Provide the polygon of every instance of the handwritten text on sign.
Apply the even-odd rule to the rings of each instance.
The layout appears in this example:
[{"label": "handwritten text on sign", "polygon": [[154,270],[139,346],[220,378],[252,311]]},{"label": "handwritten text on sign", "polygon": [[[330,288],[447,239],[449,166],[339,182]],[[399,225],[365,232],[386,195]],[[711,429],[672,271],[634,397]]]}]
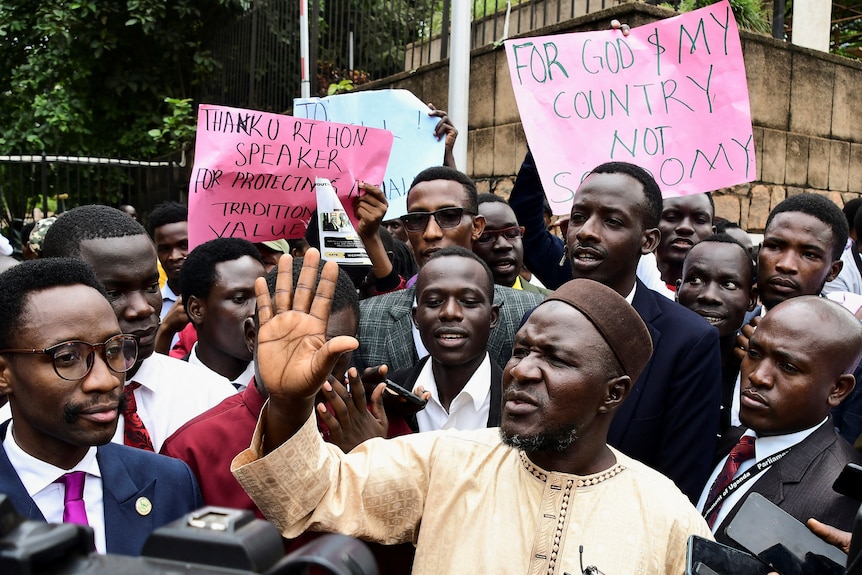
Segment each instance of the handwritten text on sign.
[{"label": "handwritten text on sign", "polygon": [[406,213],[406,195],[414,177],[425,168],[441,165],[445,149],[445,139],[435,139],[434,130],[440,118],[429,116],[429,107],[407,90],[379,90],[348,93],[322,98],[294,99],[294,116],[377,127],[389,130],[395,135],[387,171],[381,185],[389,204],[385,220],[393,219]]},{"label": "handwritten text on sign", "polygon": [[189,190],[189,239],[192,247],[216,237],[240,237],[254,242],[302,237],[316,205],[315,177],[325,177],[331,181],[347,210],[352,211],[352,199],[358,192],[357,181],[382,182],[394,136],[388,131],[366,127],[315,121],[256,111],[201,104],[199,110],[195,162]]},{"label": "handwritten text on sign", "polygon": [[702,192],[754,180],[755,158],[746,78],[737,26],[726,0],[703,9],[633,29],[627,38],[616,30],[519,39],[506,42],[510,73],[524,129],[554,213],[567,214],[579,183],[592,168],[607,161],[626,161],[649,169],[667,197]]}]

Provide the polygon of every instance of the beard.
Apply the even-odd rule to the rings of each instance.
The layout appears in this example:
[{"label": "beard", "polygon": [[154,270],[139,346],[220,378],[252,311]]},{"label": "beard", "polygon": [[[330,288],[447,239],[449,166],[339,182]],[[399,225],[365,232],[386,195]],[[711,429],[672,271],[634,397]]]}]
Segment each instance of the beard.
[{"label": "beard", "polygon": [[500,427],[500,434],[502,442],[506,445],[529,453],[534,452],[554,452],[558,453],[566,451],[578,438],[579,425],[571,424],[570,425],[561,427],[539,434],[531,436],[523,436],[516,434],[510,434],[506,432],[504,428]]}]

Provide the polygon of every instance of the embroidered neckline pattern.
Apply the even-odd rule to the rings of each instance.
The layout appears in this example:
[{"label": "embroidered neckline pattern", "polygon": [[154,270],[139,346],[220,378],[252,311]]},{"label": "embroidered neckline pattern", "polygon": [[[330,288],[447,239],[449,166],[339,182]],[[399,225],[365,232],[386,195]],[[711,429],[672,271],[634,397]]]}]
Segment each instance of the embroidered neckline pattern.
[{"label": "embroidered neckline pattern", "polygon": [[[615,466],[598,474],[587,476],[579,477],[576,482],[578,488],[586,487],[596,485],[614,477],[627,468],[618,463]],[[534,465],[522,450],[519,454],[522,464],[527,471],[542,482],[547,482],[548,473]]]}]

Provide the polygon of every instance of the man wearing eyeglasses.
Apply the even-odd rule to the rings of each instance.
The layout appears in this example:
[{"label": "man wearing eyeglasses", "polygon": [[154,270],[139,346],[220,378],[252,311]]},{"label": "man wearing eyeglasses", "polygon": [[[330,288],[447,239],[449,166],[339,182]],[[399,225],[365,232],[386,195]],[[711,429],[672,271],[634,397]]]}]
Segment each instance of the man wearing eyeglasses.
[{"label": "man wearing eyeglasses", "polygon": [[203,505],[198,487],[188,467],[180,461],[111,443],[122,410],[124,374],[136,364],[138,345],[134,337],[122,334],[102,286],[85,263],[71,259],[54,258],[28,261],[0,275],[0,379],[0,392],[8,397],[14,419],[0,425],[0,493],[6,493],[17,511],[30,520],[84,524],[93,528],[95,547],[99,552],[138,555],[151,531]]},{"label": "man wearing eyeglasses", "polygon": [[86,262],[104,287],[123,333],[134,336],[138,344],[138,360],[126,375],[127,381],[124,391],[128,401],[113,441],[158,452],[163,441],[185,423],[237,391],[227,379],[200,367],[154,352],[162,300],[158,283],[157,256],[154,244],[142,226],[117,209],[99,205],[87,205],[72,209],[58,218],[46,236],[43,248],[43,257],[69,257]]},{"label": "man wearing eyeglasses", "polygon": [[[421,269],[433,254],[448,246],[460,246],[470,250],[485,228],[485,218],[479,214],[476,187],[472,180],[461,172],[447,167],[434,167],[425,170],[416,176],[407,195],[407,213],[400,218],[405,227],[414,256]],[[411,311],[415,304],[414,278],[405,289],[361,301],[359,336],[360,346],[353,356],[354,365],[359,369],[385,364],[393,371],[411,367],[428,354],[411,319]],[[494,304],[500,307],[499,323],[491,331],[488,340],[488,351],[492,359],[502,368],[510,358],[514,334],[524,314],[544,300],[542,295],[495,285]]]},{"label": "man wearing eyeglasses", "polygon": [[488,264],[491,269],[496,284],[520,290],[549,295],[551,291],[534,285],[521,278],[520,274],[523,269],[524,250],[521,238],[525,229],[519,225],[514,212],[505,200],[493,194],[485,193],[478,196],[479,213],[486,218],[486,227],[473,246],[473,251]]}]

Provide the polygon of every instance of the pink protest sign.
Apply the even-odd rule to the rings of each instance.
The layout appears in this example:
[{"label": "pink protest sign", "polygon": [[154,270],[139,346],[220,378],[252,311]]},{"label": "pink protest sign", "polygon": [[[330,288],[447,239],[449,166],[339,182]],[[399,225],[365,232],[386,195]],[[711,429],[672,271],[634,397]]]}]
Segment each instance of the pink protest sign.
[{"label": "pink protest sign", "polygon": [[392,132],[380,129],[310,120],[263,112],[202,104],[199,110],[194,167],[189,188],[189,242],[192,247],[218,237],[239,237],[254,242],[302,237],[316,207],[315,177],[328,178],[352,218],[352,200],[359,192],[357,182],[364,181],[379,184],[384,176],[393,140]]},{"label": "pink protest sign", "polygon": [[555,214],[568,214],[577,186],[593,167],[608,161],[624,161],[642,166],[653,174],[666,197],[698,193],[751,181],[755,178],[755,159],[747,84],[738,29],[727,0],[692,12],[633,29],[627,38],[615,30],[508,40],[505,44],[514,91],[527,140],[533,152],[545,192]]}]

